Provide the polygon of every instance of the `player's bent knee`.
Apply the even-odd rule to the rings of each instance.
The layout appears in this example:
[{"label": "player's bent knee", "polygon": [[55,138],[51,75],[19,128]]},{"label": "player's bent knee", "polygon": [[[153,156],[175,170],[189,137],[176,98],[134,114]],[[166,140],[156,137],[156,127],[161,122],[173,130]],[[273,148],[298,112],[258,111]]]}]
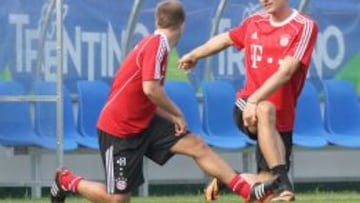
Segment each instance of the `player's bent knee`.
[{"label": "player's bent knee", "polygon": [[208,148],[208,145],[206,143],[201,137],[194,135],[193,138],[194,136],[193,140],[194,138],[193,144],[194,146],[193,147],[199,148],[201,149]]},{"label": "player's bent knee", "polygon": [[195,135],[191,135],[192,142],[191,140],[190,145],[191,146],[188,146],[194,154],[195,155],[201,155],[202,153],[206,153],[210,148],[204,140],[200,137]]},{"label": "player's bent knee", "polygon": [[275,106],[271,103],[267,101],[266,101],[259,103],[256,110],[257,112],[257,116],[261,118],[262,117],[266,118],[275,119],[276,115],[276,110]]},{"label": "player's bent knee", "polygon": [[197,157],[201,156],[205,153],[208,153],[210,149],[210,148],[202,138],[196,135],[192,134],[187,134],[189,135],[185,136],[176,143],[170,150],[174,153],[178,153],[187,155],[193,157]]}]

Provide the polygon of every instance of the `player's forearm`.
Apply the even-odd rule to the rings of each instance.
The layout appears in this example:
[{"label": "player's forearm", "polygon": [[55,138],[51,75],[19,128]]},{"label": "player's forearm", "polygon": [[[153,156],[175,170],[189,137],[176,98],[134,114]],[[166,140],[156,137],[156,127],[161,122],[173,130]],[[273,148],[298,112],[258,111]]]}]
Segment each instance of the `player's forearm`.
[{"label": "player's forearm", "polygon": [[[177,117],[182,116],[182,112],[180,110],[167,96],[164,91],[162,87],[157,87],[159,88],[154,88],[147,92],[146,93],[147,97],[159,108],[161,109],[159,113],[161,114],[161,116],[169,117],[174,116],[172,117]],[[161,110],[165,111],[169,114],[167,115],[166,116],[164,112],[161,112]]]},{"label": "player's forearm", "polygon": [[197,60],[214,54],[219,52],[224,49],[232,45],[232,42],[227,32],[222,34],[220,34],[210,39],[204,44],[196,48],[192,51],[190,53],[191,55],[197,59]]},{"label": "player's forearm", "polygon": [[[160,109],[162,109],[157,112],[161,114],[160,115],[170,120],[172,120],[173,117],[178,117],[182,116],[182,113],[178,107],[167,97],[165,93],[156,93],[158,94],[153,94],[149,96],[150,100],[160,108]],[[161,112],[164,111],[166,112]]]},{"label": "player's forearm", "polygon": [[157,107],[156,112],[158,115],[170,121],[174,121],[171,119],[173,119],[171,114],[170,114],[166,111],[163,109],[159,107]]},{"label": "player's forearm", "polygon": [[248,101],[253,103],[257,103],[265,99],[290,80],[294,72],[300,67],[300,63],[298,60],[291,57],[286,57],[283,62],[281,66],[280,65],[279,70],[266,80],[262,86],[251,95],[248,99]]},{"label": "player's forearm", "polygon": [[257,103],[264,100],[273,93],[280,87],[286,83],[290,78],[288,76],[284,76],[281,74],[276,73],[273,75],[258,89],[248,98],[248,102],[253,103]]}]

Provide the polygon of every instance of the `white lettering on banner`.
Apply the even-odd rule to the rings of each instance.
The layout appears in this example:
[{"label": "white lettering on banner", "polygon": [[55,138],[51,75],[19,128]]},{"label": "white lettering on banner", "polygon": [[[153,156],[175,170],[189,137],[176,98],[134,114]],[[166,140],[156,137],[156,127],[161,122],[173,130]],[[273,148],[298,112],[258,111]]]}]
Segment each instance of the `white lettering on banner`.
[{"label": "white lettering on banner", "polygon": [[240,52],[237,50],[233,48],[229,48],[231,49],[227,49],[226,53],[227,55],[227,75],[234,75],[235,73],[235,69],[236,67],[239,71],[239,73],[243,74],[245,73],[244,64],[244,52]]},{"label": "white lettering on banner", "polygon": [[[245,71],[244,66],[244,56],[243,52],[238,51],[233,48],[229,48],[224,51],[220,52],[218,55],[218,75],[222,76],[227,75],[234,75],[236,68],[237,68],[240,73],[244,74]],[[231,27],[231,20],[228,18],[221,18],[219,22],[219,33],[225,32],[229,30]]]},{"label": "white lettering on banner", "polygon": [[63,70],[66,74],[69,70],[68,69],[68,58],[70,57],[73,64],[77,73],[81,73],[81,57],[82,53],[81,44],[81,28],[77,26],[75,27],[74,38],[74,43],[72,43],[70,38],[66,30],[64,32],[64,49],[67,50],[67,55],[68,56],[64,57],[63,63],[65,64],[64,66],[64,70]]},{"label": "white lettering on banner", "polygon": [[55,41],[51,41],[47,43],[45,47],[45,53],[49,55],[46,55],[47,60],[46,60],[45,64],[46,66],[50,66],[55,68],[57,63],[57,58],[56,54],[57,50],[57,43]]},{"label": "white lettering on banner", "polygon": [[[343,61],[345,56],[345,42],[343,34],[341,30],[337,27],[333,25],[329,25],[331,26],[326,27],[323,32],[319,32],[317,41],[315,49],[312,56],[312,60],[314,64],[320,78],[322,78],[325,68],[328,68],[334,70],[339,68]],[[337,47],[336,54],[331,56],[329,53],[330,46],[329,48],[328,46],[334,39]],[[324,63],[325,67],[322,67]],[[334,50],[334,48],[331,49]]]},{"label": "white lettering on banner", "polygon": [[[31,67],[35,65],[35,63],[37,56],[36,47],[35,49],[34,45],[38,37],[38,31],[36,30],[25,30],[25,53],[23,54],[25,57],[25,70],[26,72],[30,72],[31,70],[30,66]],[[22,49],[21,51],[23,51]]]},{"label": "white lettering on banner", "polygon": [[94,80],[94,73],[95,53],[94,48],[96,43],[97,44],[102,41],[100,41],[100,34],[98,33],[93,33],[87,32],[89,33],[83,33],[82,35],[83,41],[87,42],[88,46],[88,56],[86,57],[88,60],[88,79],[90,80]]},{"label": "white lettering on banner", "polygon": [[[63,74],[69,74],[69,65],[73,65],[75,71],[80,77],[84,77],[94,81],[96,73],[100,73],[102,77],[112,77],[115,73],[115,69],[120,63],[122,51],[120,42],[124,41],[125,32],[121,30],[121,36],[114,32],[113,26],[109,23],[106,32],[86,32],[79,26],[75,26],[73,36],[70,36],[68,31],[65,27],[63,31],[64,35],[64,59]],[[9,14],[8,23],[15,26],[16,66],[16,71],[20,73],[25,72],[31,73],[35,68],[37,57],[37,49],[39,42],[39,34],[38,29],[32,29],[27,27],[29,24],[29,15],[23,14]],[[44,49],[42,70],[46,79],[55,78],[56,72],[56,40],[54,36],[47,36]],[[147,27],[141,23],[137,23],[134,34],[145,36],[149,34]],[[119,37],[123,40],[118,40]]]},{"label": "white lettering on banner", "polygon": [[[107,58],[106,54],[107,56],[107,48],[106,44],[107,42],[107,37],[103,32],[101,35],[101,47],[100,51],[101,53],[101,57],[102,59],[106,59]],[[109,68],[101,68],[101,77],[106,77],[107,75],[107,71],[105,71]],[[107,60],[101,60],[101,64],[100,67],[108,67],[107,64]]]},{"label": "white lettering on banner", "polygon": [[327,27],[323,35],[324,45],[324,50],[329,50],[327,44],[328,46],[328,40],[329,42],[332,36],[336,41],[338,47],[337,51],[337,55],[335,55],[332,59],[329,55],[327,51],[325,52],[324,53],[324,63],[331,69],[336,69],[341,63],[345,55],[345,45],[343,35],[341,31],[337,27],[333,26],[328,26],[330,27]]},{"label": "white lettering on banner", "polygon": [[53,81],[55,80],[57,75],[56,74],[57,71],[56,70],[57,59],[56,54],[56,45],[57,45],[55,41],[49,41],[46,45],[45,43],[44,57],[47,60],[44,60],[44,66],[42,66],[42,72],[44,72],[45,80],[49,81]]},{"label": "white lettering on banner", "polygon": [[15,24],[16,38],[16,68],[17,72],[21,72],[23,69],[23,62],[22,64],[23,58],[23,26],[28,24],[29,23],[29,19],[28,15],[10,14],[9,17],[9,23],[11,24]]}]

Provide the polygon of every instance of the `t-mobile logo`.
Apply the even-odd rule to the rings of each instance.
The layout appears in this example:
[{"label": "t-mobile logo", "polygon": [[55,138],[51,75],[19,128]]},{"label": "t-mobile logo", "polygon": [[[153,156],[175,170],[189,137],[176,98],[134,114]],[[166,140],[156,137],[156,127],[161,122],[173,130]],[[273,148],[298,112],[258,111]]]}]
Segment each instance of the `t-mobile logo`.
[{"label": "t-mobile logo", "polygon": [[263,50],[263,46],[254,44],[251,44],[251,54],[252,66],[253,68],[257,68],[257,62],[260,62],[262,59]]}]

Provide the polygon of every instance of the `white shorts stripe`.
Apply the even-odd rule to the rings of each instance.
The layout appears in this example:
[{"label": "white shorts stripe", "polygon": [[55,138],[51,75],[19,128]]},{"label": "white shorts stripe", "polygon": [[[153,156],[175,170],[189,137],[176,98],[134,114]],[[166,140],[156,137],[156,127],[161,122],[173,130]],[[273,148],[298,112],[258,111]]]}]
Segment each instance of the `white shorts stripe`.
[{"label": "white shorts stripe", "polygon": [[239,109],[243,111],[245,109],[246,105],[246,101],[243,99],[237,99],[235,104]]},{"label": "white shorts stripe", "polygon": [[107,191],[109,194],[113,194],[114,192],[114,186],[115,188],[114,179],[114,172],[113,151],[113,146],[111,146],[107,149],[106,154],[106,167],[107,185]]}]

